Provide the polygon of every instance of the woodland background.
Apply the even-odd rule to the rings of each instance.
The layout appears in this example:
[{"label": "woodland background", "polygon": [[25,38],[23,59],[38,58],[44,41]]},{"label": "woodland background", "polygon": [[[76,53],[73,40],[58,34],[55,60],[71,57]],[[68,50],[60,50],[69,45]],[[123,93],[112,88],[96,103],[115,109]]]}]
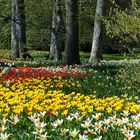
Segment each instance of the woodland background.
[{"label": "woodland background", "polygon": [[[103,40],[97,39],[100,45],[102,42],[103,52],[108,53],[120,53],[124,52],[133,53],[133,50],[138,50],[140,43],[140,17],[139,19],[140,14],[140,10],[139,8],[140,4],[140,0],[121,0],[109,1],[105,2],[102,0],[74,0],[70,3],[74,5],[77,3],[78,9],[78,21],[79,25],[78,30],[78,46],[82,52],[83,51],[90,52],[93,43],[94,37],[93,39],[95,28],[95,21],[97,16],[97,21],[102,23],[103,27],[100,27],[104,33],[99,36]],[[58,34],[61,34],[61,51],[63,51],[66,46],[65,41],[66,43],[66,22],[67,14],[66,3],[69,1],[57,0],[40,0],[42,1],[34,0],[17,0],[20,4],[19,8],[24,9],[24,19],[22,19],[22,16],[20,17],[20,21],[25,20],[21,23],[25,26],[26,32],[26,42],[23,46],[31,50],[50,51],[51,41],[51,34],[54,30],[53,25],[53,13],[54,9],[60,11],[59,15],[61,19],[59,30],[57,30]],[[16,0],[1,0],[0,3],[0,49],[12,49],[11,40],[11,23],[14,22],[12,18],[14,15],[12,14],[19,14],[13,12],[12,6],[16,3]],[[104,3],[102,11],[100,9],[98,6],[99,3]],[[97,12],[101,12],[102,12],[100,16]],[[77,47],[76,45],[72,47]],[[23,15],[20,13],[19,15]]]}]

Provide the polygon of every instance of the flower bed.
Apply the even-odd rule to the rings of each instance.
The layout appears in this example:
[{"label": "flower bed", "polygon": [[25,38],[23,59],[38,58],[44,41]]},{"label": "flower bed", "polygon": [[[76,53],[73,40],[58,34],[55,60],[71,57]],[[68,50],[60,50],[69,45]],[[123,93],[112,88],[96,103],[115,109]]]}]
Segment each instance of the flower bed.
[{"label": "flower bed", "polygon": [[[7,140],[5,139],[14,140],[78,140],[99,140],[103,139],[114,140],[122,140],[126,139],[130,140],[134,138],[135,140],[139,140],[140,134],[140,105],[130,100],[126,97],[121,97],[116,96],[103,98],[98,98],[92,95],[84,95],[80,93],[72,92],[70,91],[76,89],[81,89],[82,83],[76,79],[77,77],[82,80],[86,80],[86,76],[93,76],[80,69],[76,68],[68,68],[70,67],[61,68],[59,67],[55,69],[53,67],[43,68],[38,68],[20,67],[18,68],[13,68],[11,73],[7,75],[3,75],[1,78],[0,89],[0,139]],[[65,88],[69,88],[70,92],[66,92]]]},{"label": "flower bed", "polygon": [[74,69],[69,67],[60,68],[62,67],[52,68],[54,67],[42,67],[38,68],[24,67],[19,67],[15,68],[12,68],[11,72],[8,74],[6,74],[0,79],[4,81],[9,80],[13,80],[15,81],[19,79],[34,78],[43,78],[52,77],[50,78],[57,77],[69,77],[67,76],[76,77],[82,77],[93,76],[90,74],[88,74],[83,71],[75,71],[78,69]]}]

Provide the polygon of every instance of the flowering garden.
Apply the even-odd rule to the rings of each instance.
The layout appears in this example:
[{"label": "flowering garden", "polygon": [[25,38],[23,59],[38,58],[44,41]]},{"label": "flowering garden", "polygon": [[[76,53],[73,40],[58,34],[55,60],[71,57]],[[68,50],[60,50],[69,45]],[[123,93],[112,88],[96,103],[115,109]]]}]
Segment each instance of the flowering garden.
[{"label": "flowering garden", "polygon": [[[116,68],[111,66],[116,62],[108,64],[104,62],[102,68],[99,65],[98,67],[85,65],[67,66],[56,66],[38,67],[20,66],[12,67],[10,74],[3,74],[0,78],[0,139],[3,140],[132,140],[140,140],[140,104],[139,95],[140,91],[139,89],[140,77],[139,66],[130,62],[128,67],[125,67],[126,63],[122,64]],[[136,71],[134,73],[134,67]]]}]

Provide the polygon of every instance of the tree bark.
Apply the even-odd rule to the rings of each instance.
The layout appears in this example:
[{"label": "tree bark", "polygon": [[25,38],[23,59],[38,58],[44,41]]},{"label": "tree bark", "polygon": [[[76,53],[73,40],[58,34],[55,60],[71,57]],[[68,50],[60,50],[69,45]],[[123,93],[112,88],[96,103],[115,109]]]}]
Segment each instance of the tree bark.
[{"label": "tree bark", "polygon": [[78,11],[78,0],[65,0],[66,10],[66,38],[64,54],[64,63],[68,64],[69,65],[78,64],[80,63],[79,52],[79,28]]},{"label": "tree bark", "polygon": [[136,0],[136,3],[139,8],[140,6],[140,0]]},{"label": "tree bark", "polygon": [[101,19],[103,15],[105,5],[105,1],[103,0],[97,0],[96,12],[95,14],[94,29],[92,44],[92,47],[90,57],[89,62],[100,62],[98,61],[102,60],[102,56],[103,42],[102,38],[103,36],[102,32],[103,32]]},{"label": "tree bark", "polygon": [[[132,8],[132,0],[116,0],[116,4],[117,4],[124,10],[128,12],[128,14],[131,14],[132,10],[131,12]],[[137,0],[136,1],[137,3]]]},{"label": "tree bark", "polygon": [[15,59],[19,57],[19,53],[18,42],[18,35],[19,37],[18,32],[18,25],[16,21],[17,21],[17,11],[18,7],[17,4],[17,0],[11,0],[11,9],[12,7],[11,12],[12,12],[11,21],[11,58],[15,60]]},{"label": "tree bark", "polygon": [[50,52],[50,57],[49,55],[50,60],[57,61],[61,60],[62,58],[61,49],[62,51],[62,37],[60,29],[61,30],[62,17],[61,6],[61,0],[54,0],[53,14],[52,21],[52,26],[51,37]]},{"label": "tree bark", "polygon": [[23,59],[24,52],[24,48],[26,43],[26,31],[25,18],[24,1],[25,0],[12,0],[11,3],[12,1],[11,5],[12,9],[12,14],[11,21],[12,19],[11,28],[11,58],[14,59],[15,59],[19,57],[22,59]]},{"label": "tree bark", "polygon": [[26,46],[26,29],[25,14],[25,7],[24,0],[18,0],[18,13],[17,18],[18,22],[17,20],[18,24],[19,34],[19,50],[20,58],[23,59],[24,59],[24,52],[25,54],[24,50],[26,49],[24,49]]}]

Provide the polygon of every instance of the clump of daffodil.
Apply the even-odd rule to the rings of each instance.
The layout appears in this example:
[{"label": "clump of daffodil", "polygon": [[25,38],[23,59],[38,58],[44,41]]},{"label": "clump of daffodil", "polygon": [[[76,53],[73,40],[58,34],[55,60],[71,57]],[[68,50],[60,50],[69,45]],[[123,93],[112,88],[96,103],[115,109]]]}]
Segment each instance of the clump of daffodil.
[{"label": "clump of daffodil", "polygon": [[32,133],[38,137],[36,138],[39,138],[41,140],[47,140],[48,134],[45,128],[47,125],[44,121],[41,121],[41,114],[35,113],[30,117],[28,118],[34,123],[35,127],[35,131]]},{"label": "clump of daffodil", "polygon": [[3,140],[8,140],[10,135],[11,134],[6,132],[8,128],[7,125],[7,123],[9,120],[5,118],[2,118],[0,121],[0,139]]}]

